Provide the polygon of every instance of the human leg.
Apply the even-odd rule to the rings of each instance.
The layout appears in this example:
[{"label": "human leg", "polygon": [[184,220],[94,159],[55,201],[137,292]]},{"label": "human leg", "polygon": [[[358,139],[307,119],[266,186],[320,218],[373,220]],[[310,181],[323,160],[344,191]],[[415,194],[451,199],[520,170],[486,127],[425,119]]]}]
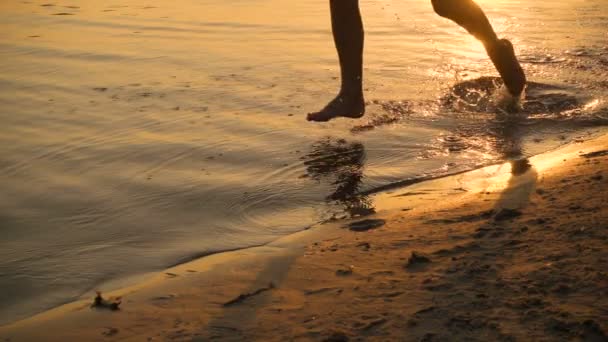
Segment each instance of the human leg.
[{"label": "human leg", "polygon": [[341,74],[341,88],[336,98],[320,111],[308,114],[307,121],[328,121],[336,117],[358,118],[364,115],[365,108],[362,87],[362,74],[364,31],[358,3],[358,0],[330,0],[330,5],[333,36],[339,59]]},{"label": "human leg", "polygon": [[493,29],[488,19],[481,8],[473,0],[431,0],[434,9],[436,13],[455,22],[464,28],[483,43],[489,56],[502,78],[509,92],[514,96],[519,96],[522,92],[526,83],[526,79],[525,74],[518,61],[511,42],[505,39],[499,39]]}]

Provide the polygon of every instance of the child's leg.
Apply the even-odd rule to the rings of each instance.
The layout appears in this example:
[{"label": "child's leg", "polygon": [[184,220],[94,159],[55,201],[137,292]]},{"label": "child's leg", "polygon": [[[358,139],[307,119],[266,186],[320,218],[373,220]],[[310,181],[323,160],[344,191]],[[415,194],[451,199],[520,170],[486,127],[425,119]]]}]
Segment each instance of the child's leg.
[{"label": "child's leg", "polygon": [[503,79],[510,93],[515,96],[519,96],[525,87],[526,79],[525,75],[516,57],[511,43],[507,40],[498,38],[482,9],[473,0],[431,0],[436,13],[443,17],[450,19],[464,28],[483,43],[490,58]]},{"label": "child's leg", "polygon": [[355,118],[361,117],[364,113],[364,103],[362,89],[362,67],[364,35],[363,26],[358,4],[358,0],[330,0],[331,15],[333,36],[339,59],[341,71],[341,87],[338,96],[319,112],[309,114],[307,119],[311,121],[326,121],[339,116]]},{"label": "child's leg", "polygon": [[476,3],[471,0],[431,0],[435,12],[441,16],[452,20],[464,28],[470,33],[485,44],[496,42],[498,39],[488,19],[480,7]]}]

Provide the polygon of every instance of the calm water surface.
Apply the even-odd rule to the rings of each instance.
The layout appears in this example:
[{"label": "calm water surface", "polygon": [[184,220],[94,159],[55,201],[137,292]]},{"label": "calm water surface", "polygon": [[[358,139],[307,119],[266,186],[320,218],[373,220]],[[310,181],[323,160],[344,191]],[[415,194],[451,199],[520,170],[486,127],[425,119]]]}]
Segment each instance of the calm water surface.
[{"label": "calm water surface", "polygon": [[325,124],[306,123],[305,112],[320,109],[336,92],[339,80],[325,0],[290,2],[275,0],[201,0],[15,1],[0,2],[0,286],[0,325],[92,293],[97,287],[111,288],[110,282],[156,270],[212,252],[261,244],[327,219],[367,214],[373,210],[373,199],[363,195],[397,181],[454,173],[507,159],[538,154],[580,137],[598,134],[608,122],[608,3],[604,0],[540,1],[480,0],[500,35],[513,39],[532,83],[522,116],[514,123],[496,115],[487,90],[494,89],[493,80],[481,76],[497,76],[480,45],[454,24],[433,14],[429,1],[362,0],[366,26],[366,96],[370,104],[367,117],[359,121],[338,120]]}]

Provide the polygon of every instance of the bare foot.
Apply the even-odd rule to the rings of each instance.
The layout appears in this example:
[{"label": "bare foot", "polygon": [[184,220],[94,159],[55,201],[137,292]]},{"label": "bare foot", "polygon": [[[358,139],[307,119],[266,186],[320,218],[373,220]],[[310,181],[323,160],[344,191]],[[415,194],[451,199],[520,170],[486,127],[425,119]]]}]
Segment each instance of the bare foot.
[{"label": "bare foot", "polygon": [[505,39],[501,39],[496,41],[493,45],[487,47],[487,51],[489,56],[502,78],[509,92],[515,97],[519,97],[523,91],[526,84],[526,76],[517,59],[513,46],[509,40]]},{"label": "bare foot", "polygon": [[362,95],[354,96],[338,95],[337,97],[324,107],[321,111],[307,114],[307,121],[325,122],[338,117],[354,118],[359,118],[363,116],[365,112],[365,103]]}]

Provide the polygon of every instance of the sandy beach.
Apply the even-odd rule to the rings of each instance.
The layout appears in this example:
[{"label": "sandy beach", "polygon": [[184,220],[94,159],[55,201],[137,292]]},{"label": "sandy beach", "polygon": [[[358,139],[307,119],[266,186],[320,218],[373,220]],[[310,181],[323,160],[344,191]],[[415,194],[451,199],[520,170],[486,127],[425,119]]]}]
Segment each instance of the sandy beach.
[{"label": "sandy beach", "polygon": [[[503,83],[483,44],[461,27],[435,13],[431,1],[360,0],[366,35],[363,68],[365,116],[357,120],[339,119],[324,123],[306,122],[307,113],[319,110],[336,95],[341,79],[327,0],[288,2],[277,0],[78,0],[0,0],[0,310],[0,341],[187,340],[376,339],[380,340],[517,339],[603,339],[605,332],[605,195],[605,155],[582,155],[606,149],[608,129],[608,2],[604,0],[527,1],[513,0],[478,0],[499,37],[511,41],[528,81],[517,115],[505,115]],[[91,309],[97,290],[102,293]]]},{"label": "sandy beach", "polygon": [[[340,77],[327,0],[292,2],[277,0],[179,0],[170,3],[157,0],[58,1],[36,0],[0,0],[0,232],[0,327],[95,294],[94,290],[111,291],[137,284],[152,274],[205,255],[263,245],[331,219],[344,219],[383,210],[413,207],[415,201],[430,201],[442,191],[425,189],[422,181],[453,175],[495,164],[532,157],[574,142],[605,134],[608,121],[608,49],[606,39],[608,8],[605,0],[530,1],[524,6],[520,0],[479,0],[500,37],[511,40],[529,80],[518,121],[511,125],[497,114],[496,98],[500,92],[500,78],[482,44],[455,23],[436,14],[430,1],[361,0],[366,32],[364,59],[366,115],[358,120],[339,120],[316,124],[306,122],[306,114],[320,109],[337,94]],[[412,184],[403,204],[390,198],[374,199],[378,193]]]},{"label": "sandy beach", "polygon": [[92,308],[93,298],[69,304],[22,321],[0,328],[0,338],[4,341],[145,341],[228,340],[283,341],[287,340],[334,341],[362,340],[439,341],[455,340],[496,341],[606,341],[608,337],[608,272],[608,210],[605,205],[608,199],[608,136],[602,136],[522,161],[503,164],[376,194],[378,213],[361,219],[330,222],[258,247],[213,255],[166,270],[132,287],[103,294],[108,301],[120,296],[120,310]]}]

